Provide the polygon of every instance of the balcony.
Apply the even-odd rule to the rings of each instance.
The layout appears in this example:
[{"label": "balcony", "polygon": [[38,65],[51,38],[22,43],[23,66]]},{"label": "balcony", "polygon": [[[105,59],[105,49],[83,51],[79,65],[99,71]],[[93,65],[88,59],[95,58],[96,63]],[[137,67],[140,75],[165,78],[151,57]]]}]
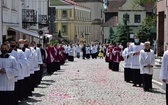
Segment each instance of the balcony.
[{"label": "balcony", "polygon": [[22,9],[22,22],[25,23],[29,23],[36,24],[37,22],[37,11],[36,11],[32,9]]},{"label": "balcony", "polygon": [[38,21],[40,25],[47,25],[48,23],[48,19],[47,15],[38,15]]}]

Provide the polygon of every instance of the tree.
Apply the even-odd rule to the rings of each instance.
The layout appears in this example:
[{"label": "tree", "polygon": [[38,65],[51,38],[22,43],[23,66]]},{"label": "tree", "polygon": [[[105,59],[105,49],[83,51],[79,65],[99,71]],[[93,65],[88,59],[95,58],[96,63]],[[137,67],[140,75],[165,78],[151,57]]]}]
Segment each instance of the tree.
[{"label": "tree", "polygon": [[59,29],[58,37],[61,38],[62,38],[61,31]]},{"label": "tree", "polygon": [[108,39],[108,43],[113,42],[114,37],[115,37],[113,28],[111,26],[109,29],[109,34],[110,32]]},{"label": "tree", "polygon": [[127,39],[127,30],[125,25],[118,24],[120,25],[117,26],[117,30],[116,31],[114,43],[120,42],[120,44],[121,42],[123,46],[126,47]]}]

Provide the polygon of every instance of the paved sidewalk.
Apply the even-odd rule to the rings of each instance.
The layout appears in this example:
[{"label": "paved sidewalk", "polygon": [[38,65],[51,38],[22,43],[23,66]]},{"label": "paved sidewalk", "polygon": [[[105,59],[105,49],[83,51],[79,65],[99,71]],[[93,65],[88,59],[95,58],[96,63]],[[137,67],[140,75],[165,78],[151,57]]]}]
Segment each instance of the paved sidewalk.
[{"label": "paved sidewalk", "polygon": [[[65,66],[61,66],[62,70],[56,72],[52,75],[45,75],[43,79],[42,83],[39,87],[35,89],[33,97],[21,103],[20,105],[165,105],[165,95],[161,89],[157,85],[153,84],[154,89],[155,87],[155,92],[151,93],[152,92],[144,92],[142,88],[138,87],[132,87],[132,84],[124,82],[123,79],[123,71],[118,72],[114,72],[108,69],[108,65],[104,60],[100,59],[94,60],[90,59],[90,60],[75,59],[75,62],[68,62]],[[123,69],[122,67],[119,69]]]}]

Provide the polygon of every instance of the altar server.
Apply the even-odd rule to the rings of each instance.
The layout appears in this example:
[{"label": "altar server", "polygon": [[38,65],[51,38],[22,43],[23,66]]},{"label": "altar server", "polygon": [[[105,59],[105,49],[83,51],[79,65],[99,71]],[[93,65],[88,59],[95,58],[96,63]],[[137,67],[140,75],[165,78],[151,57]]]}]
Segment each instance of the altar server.
[{"label": "altar server", "polygon": [[0,56],[0,105],[15,105],[15,97],[14,93],[15,83],[15,79],[17,68],[18,67],[16,59],[12,56],[11,56],[8,54],[9,46],[5,44],[2,44],[1,47],[1,52],[2,54]]},{"label": "altar server", "polygon": [[90,57],[91,49],[89,43],[86,47],[86,58],[89,59],[90,59]]},{"label": "altar server", "polygon": [[120,47],[119,46],[119,42],[118,44],[117,42],[116,47],[113,48],[113,52],[112,50],[114,56],[113,57],[113,71],[119,71],[119,65],[121,60],[122,62],[121,56],[122,58],[122,51]]},{"label": "altar server", "polygon": [[22,50],[17,48],[16,46],[17,44],[15,40],[10,40],[10,48],[8,53],[11,55],[13,55],[16,59],[18,64],[19,64],[18,68],[17,77],[17,82],[19,82],[15,85],[18,85],[18,100],[23,100],[24,98],[24,91],[23,93],[24,89],[24,83],[23,85],[24,81],[24,72],[26,72],[26,71],[25,67],[26,69],[27,59]]},{"label": "altar server", "polygon": [[125,48],[122,54],[123,57],[125,62],[124,63],[124,80],[127,82],[131,82],[132,80],[132,73],[130,69],[131,60],[131,56],[128,51],[130,43],[128,41],[127,46],[127,48]]},{"label": "altar server", "polygon": [[90,48],[91,50],[91,55],[92,59],[94,59],[98,56],[96,55],[97,53],[97,49],[96,45],[92,44]]},{"label": "altar server", "polygon": [[76,47],[76,51],[77,55],[76,53],[78,59],[79,57],[80,59],[81,48],[79,44],[77,44]]},{"label": "altar server", "polygon": [[140,42],[140,39],[138,35],[137,34],[134,38],[134,43],[131,43],[129,47],[129,54],[131,55],[132,54],[131,62],[131,66],[130,67],[132,71],[133,81],[133,86],[138,86],[136,85],[142,86],[142,75],[140,74],[140,70],[139,55],[141,50],[144,49],[144,44]]},{"label": "altar server", "polygon": [[45,62],[47,65],[47,72],[48,74],[52,74],[53,73],[53,69],[56,70],[56,69],[53,62],[54,62],[55,58],[55,52],[53,46],[52,46],[48,43],[47,42],[46,49],[46,62]]},{"label": "altar server", "polygon": [[160,78],[165,85],[166,83],[166,105],[168,105],[168,50],[166,51],[165,51],[163,55],[161,67]]},{"label": "altar server", "polygon": [[54,72],[61,69],[60,63],[61,59],[61,52],[62,54],[60,47],[59,49],[59,45],[57,44],[54,45],[55,56],[53,64],[54,62],[54,68],[56,68],[56,70],[54,70]]},{"label": "altar server", "polygon": [[31,51],[29,47],[29,43],[28,40],[23,40],[24,44],[24,47],[22,49],[27,59],[27,68],[25,68],[29,71],[26,73],[25,80],[26,78],[26,84],[25,82],[26,85],[27,90],[28,88],[27,92],[27,96],[32,96],[32,86],[31,79],[32,65],[33,56]]},{"label": "altar server", "polygon": [[69,54],[68,52],[69,58],[68,56],[69,60],[70,61],[74,61],[74,48],[72,44],[71,44],[69,48]]},{"label": "altar server", "polygon": [[112,54],[113,48],[114,48],[112,44],[108,44],[110,45],[107,47],[106,56],[107,61],[108,60],[109,65],[109,69],[113,70],[113,52]]},{"label": "altar server", "polygon": [[152,81],[153,69],[155,61],[155,55],[153,50],[151,49],[150,48],[150,42],[146,42],[144,43],[145,49],[141,50],[140,53],[139,59],[141,71],[143,83],[143,87],[144,91],[150,91],[148,90],[152,89]]},{"label": "altar server", "polygon": [[37,87],[40,83],[40,79],[41,75],[40,70],[40,64],[43,64],[42,57],[41,58],[41,53],[40,49],[36,46],[36,42],[34,41],[31,42],[31,48],[30,46],[33,56],[33,63],[32,61],[34,69],[34,76],[35,74],[34,78],[35,76],[34,81],[35,81],[34,86]]}]

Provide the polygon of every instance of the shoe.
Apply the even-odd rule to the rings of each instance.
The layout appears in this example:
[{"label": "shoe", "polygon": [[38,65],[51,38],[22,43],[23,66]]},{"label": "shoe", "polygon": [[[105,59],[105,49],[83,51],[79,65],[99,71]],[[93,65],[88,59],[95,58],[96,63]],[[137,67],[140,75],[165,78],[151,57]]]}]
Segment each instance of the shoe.
[{"label": "shoe", "polygon": [[137,87],[137,85],[135,84],[131,85],[134,87]]}]

